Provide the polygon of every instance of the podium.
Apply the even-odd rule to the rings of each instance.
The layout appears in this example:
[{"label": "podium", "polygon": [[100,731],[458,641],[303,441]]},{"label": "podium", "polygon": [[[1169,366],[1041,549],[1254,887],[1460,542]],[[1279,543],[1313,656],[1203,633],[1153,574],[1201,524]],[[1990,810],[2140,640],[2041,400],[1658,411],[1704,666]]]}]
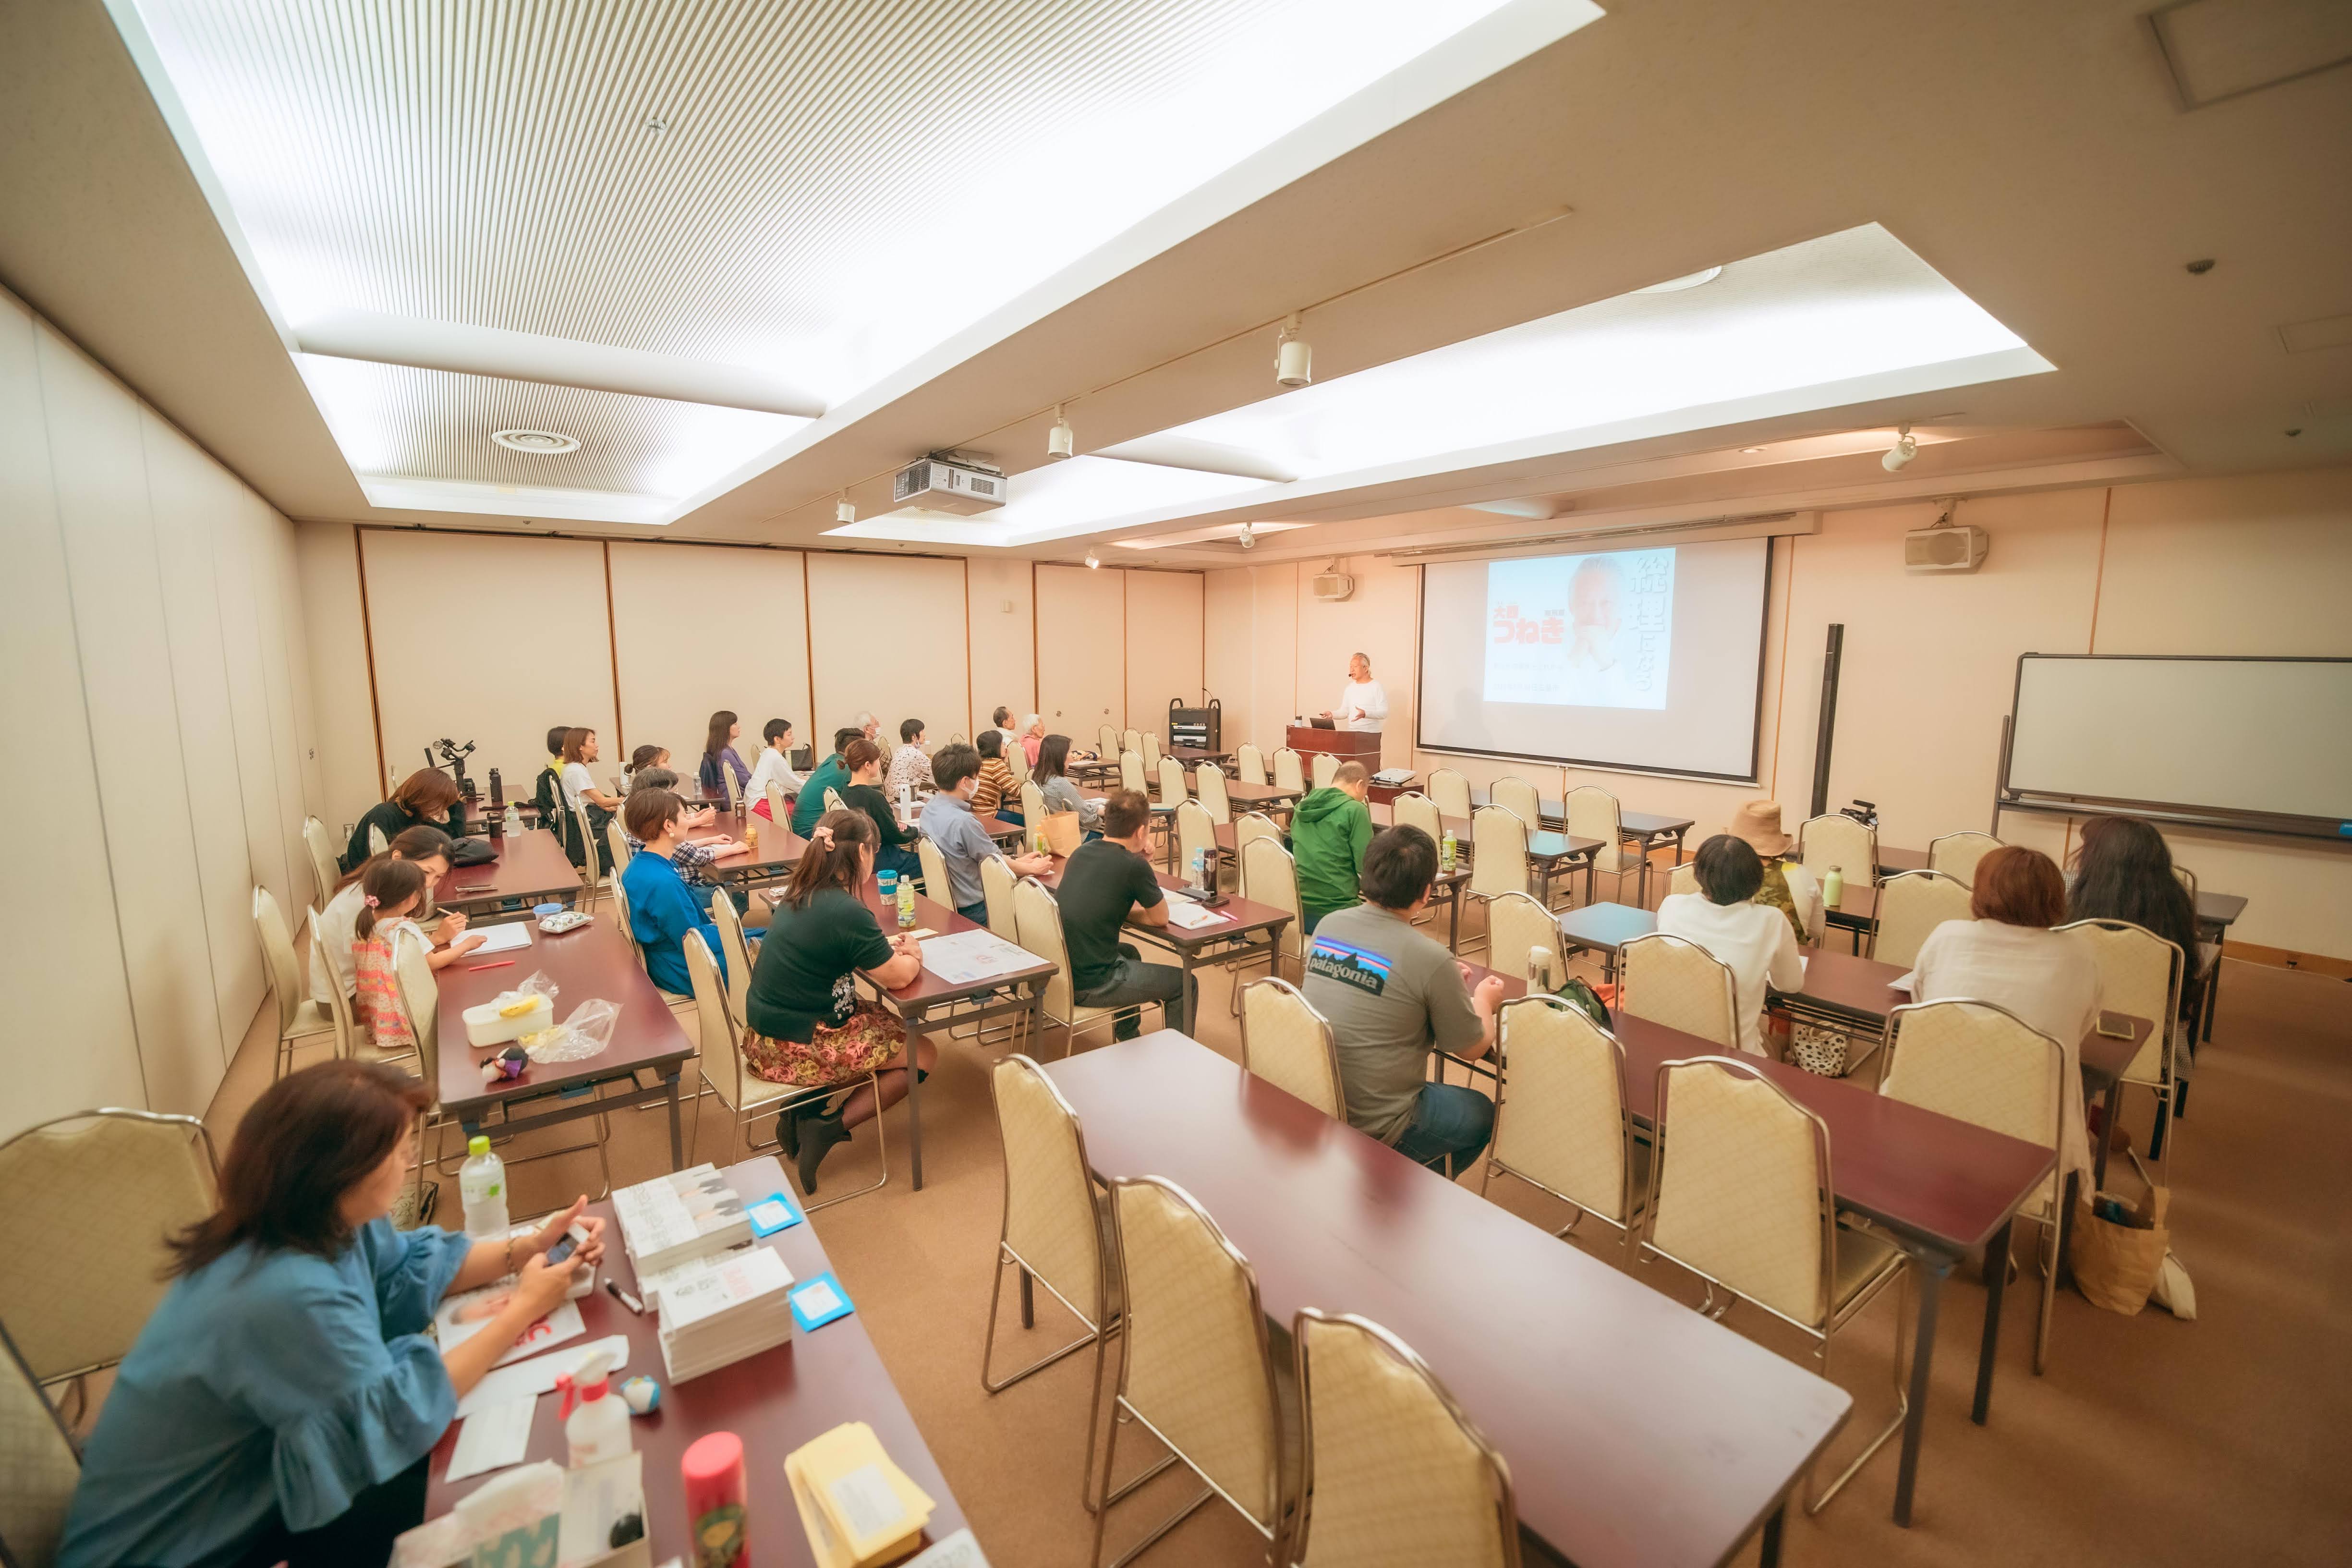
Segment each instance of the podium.
[{"label": "podium", "polygon": [[1342,761],[1358,761],[1375,773],[1380,770],[1382,737],[1378,731],[1360,731],[1336,729],[1327,730],[1309,726],[1293,725],[1286,728],[1286,744],[1302,754],[1316,752],[1328,753]]}]

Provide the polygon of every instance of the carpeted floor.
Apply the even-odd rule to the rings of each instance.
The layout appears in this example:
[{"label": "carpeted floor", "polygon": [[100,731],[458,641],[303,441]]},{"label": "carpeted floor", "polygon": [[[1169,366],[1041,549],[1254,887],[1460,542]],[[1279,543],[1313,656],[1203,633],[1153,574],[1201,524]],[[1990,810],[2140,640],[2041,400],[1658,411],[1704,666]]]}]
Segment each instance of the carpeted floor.
[{"label": "carpeted floor", "polygon": [[[2134,1319],[2104,1312],[2067,1289],[2057,1298],[2048,1375],[2030,1368],[2037,1280],[2029,1263],[2009,1298],[1990,1425],[1977,1428],[1967,1415],[1984,1292],[1958,1279],[1946,1291],[1914,1528],[1893,1526],[1894,1447],[1883,1451],[1820,1519],[1791,1518],[1784,1559],[1790,1563],[2312,1563],[2352,1561],[2352,984],[2232,962],[2226,968],[2217,1039],[2202,1052],[2172,1162],[2174,1248],[2195,1279],[2200,1318],[2185,1323],[2153,1307]],[[947,1039],[925,1096],[927,1189],[908,1189],[901,1111],[889,1115],[891,1184],[814,1220],[981,1542],[1000,1566],[1085,1563],[1094,1521],[1078,1501],[1091,1358],[1082,1353],[993,1398],[978,1380],[1003,1180],[985,1068],[1003,1048]],[[1840,1338],[1834,1375],[1857,1399],[1855,1417],[1831,1450],[1843,1456],[1893,1409],[1887,1368],[1895,1307],[1891,1293]],[[1213,1504],[1152,1550],[1154,1563],[1244,1563],[1264,1560],[1247,1526]],[[663,1117],[625,1111],[615,1120],[611,1151],[615,1182],[644,1179],[667,1164]],[[599,1181],[591,1155],[523,1167],[513,1177],[517,1214],[540,1211]],[[267,1078],[269,1047],[257,1026],[211,1117],[224,1135]],[[1011,1366],[1069,1337],[1071,1323],[1041,1290],[1037,1329],[1024,1334],[1009,1303],[999,1332]],[[1112,1514],[1113,1547],[1130,1542],[1191,1489],[1169,1475]],[[1200,1038],[1229,1054],[1237,1048],[1224,981],[1205,984]],[[876,1151],[870,1126],[827,1163],[826,1184],[870,1180]],[[1540,1194],[1498,1182],[1494,1199],[1550,1228],[1563,1222]],[[1743,1306],[1726,1325],[1795,1355],[1794,1336]],[[704,1116],[698,1158],[730,1159],[721,1118]],[[1640,1273],[1688,1303],[1697,1296],[1664,1265]],[[1121,1476],[1146,1457],[1149,1438],[1123,1442]],[[2145,1095],[2126,1120],[2146,1134]]]}]

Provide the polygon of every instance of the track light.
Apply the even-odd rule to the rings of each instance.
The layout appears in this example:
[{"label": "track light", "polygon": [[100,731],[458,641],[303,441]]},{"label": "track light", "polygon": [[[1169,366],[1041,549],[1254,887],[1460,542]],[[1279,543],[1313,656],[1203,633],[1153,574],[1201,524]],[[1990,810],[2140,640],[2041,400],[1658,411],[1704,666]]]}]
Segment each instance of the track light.
[{"label": "track light", "polygon": [[1916,457],[1918,448],[1916,437],[1911,434],[1911,427],[1907,423],[1899,426],[1897,442],[1882,457],[1882,468],[1890,473],[1901,471]]},{"label": "track light", "polygon": [[1311,384],[1311,346],[1303,337],[1300,313],[1293,312],[1277,338],[1276,383],[1285,387],[1299,387]]},{"label": "track light", "polygon": [[856,520],[856,509],[844,493],[837,501],[835,510],[836,522],[843,524],[854,523]]},{"label": "track light", "polygon": [[1100,562],[1098,555],[1090,550],[1085,557],[1085,563],[1088,569],[1099,569]]},{"label": "track light", "polygon": [[1056,405],[1055,410],[1055,423],[1049,431],[1047,451],[1048,459],[1066,459],[1074,456],[1074,433],[1064,416],[1062,405]]},{"label": "track light", "polygon": [[1236,536],[1236,542],[1241,549],[1247,551],[1253,549],[1255,542],[1255,536],[1252,526],[1245,522],[1241,527]]}]

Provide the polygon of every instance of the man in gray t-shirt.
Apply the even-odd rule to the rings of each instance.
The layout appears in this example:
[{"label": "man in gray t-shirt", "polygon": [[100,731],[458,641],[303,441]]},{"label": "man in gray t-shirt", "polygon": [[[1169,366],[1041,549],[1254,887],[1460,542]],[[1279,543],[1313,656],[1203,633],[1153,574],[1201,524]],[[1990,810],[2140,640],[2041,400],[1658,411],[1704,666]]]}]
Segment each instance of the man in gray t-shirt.
[{"label": "man in gray t-shirt", "polygon": [[1491,975],[1472,994],[1452,952],[1409,923],[1427,903],[1439,862],[1436,846],[1420,828],[1395,826],[1375,836],[1366,849],[1360,881],[1364,903],[1333,911],[1319,922],[1307,948],[1303,995],[1334,1027],[1348,1121],[1419,1162],[1434,1166],[1450,1155],[1452,1173],[1468,1169],[1492,1135],[1494,1102],[1473,1089],[1427,1082],[1426,1059],[1433,1047],[1470,1060],[1484,1058],[1493,1046],[1502,981]]}]

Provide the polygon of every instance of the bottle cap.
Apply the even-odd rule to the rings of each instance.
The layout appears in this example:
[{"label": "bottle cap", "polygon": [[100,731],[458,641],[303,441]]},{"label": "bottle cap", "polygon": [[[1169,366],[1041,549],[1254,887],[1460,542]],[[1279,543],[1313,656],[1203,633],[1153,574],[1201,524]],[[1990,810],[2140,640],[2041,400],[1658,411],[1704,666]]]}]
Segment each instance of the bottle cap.
[{"label": "bottle cap", "polygon": [[490,1151],[490,1142],[487,1135],[477,1135],[469,1139],[467,1146],[467,1154],[476,1156],[488,1154]]}]

